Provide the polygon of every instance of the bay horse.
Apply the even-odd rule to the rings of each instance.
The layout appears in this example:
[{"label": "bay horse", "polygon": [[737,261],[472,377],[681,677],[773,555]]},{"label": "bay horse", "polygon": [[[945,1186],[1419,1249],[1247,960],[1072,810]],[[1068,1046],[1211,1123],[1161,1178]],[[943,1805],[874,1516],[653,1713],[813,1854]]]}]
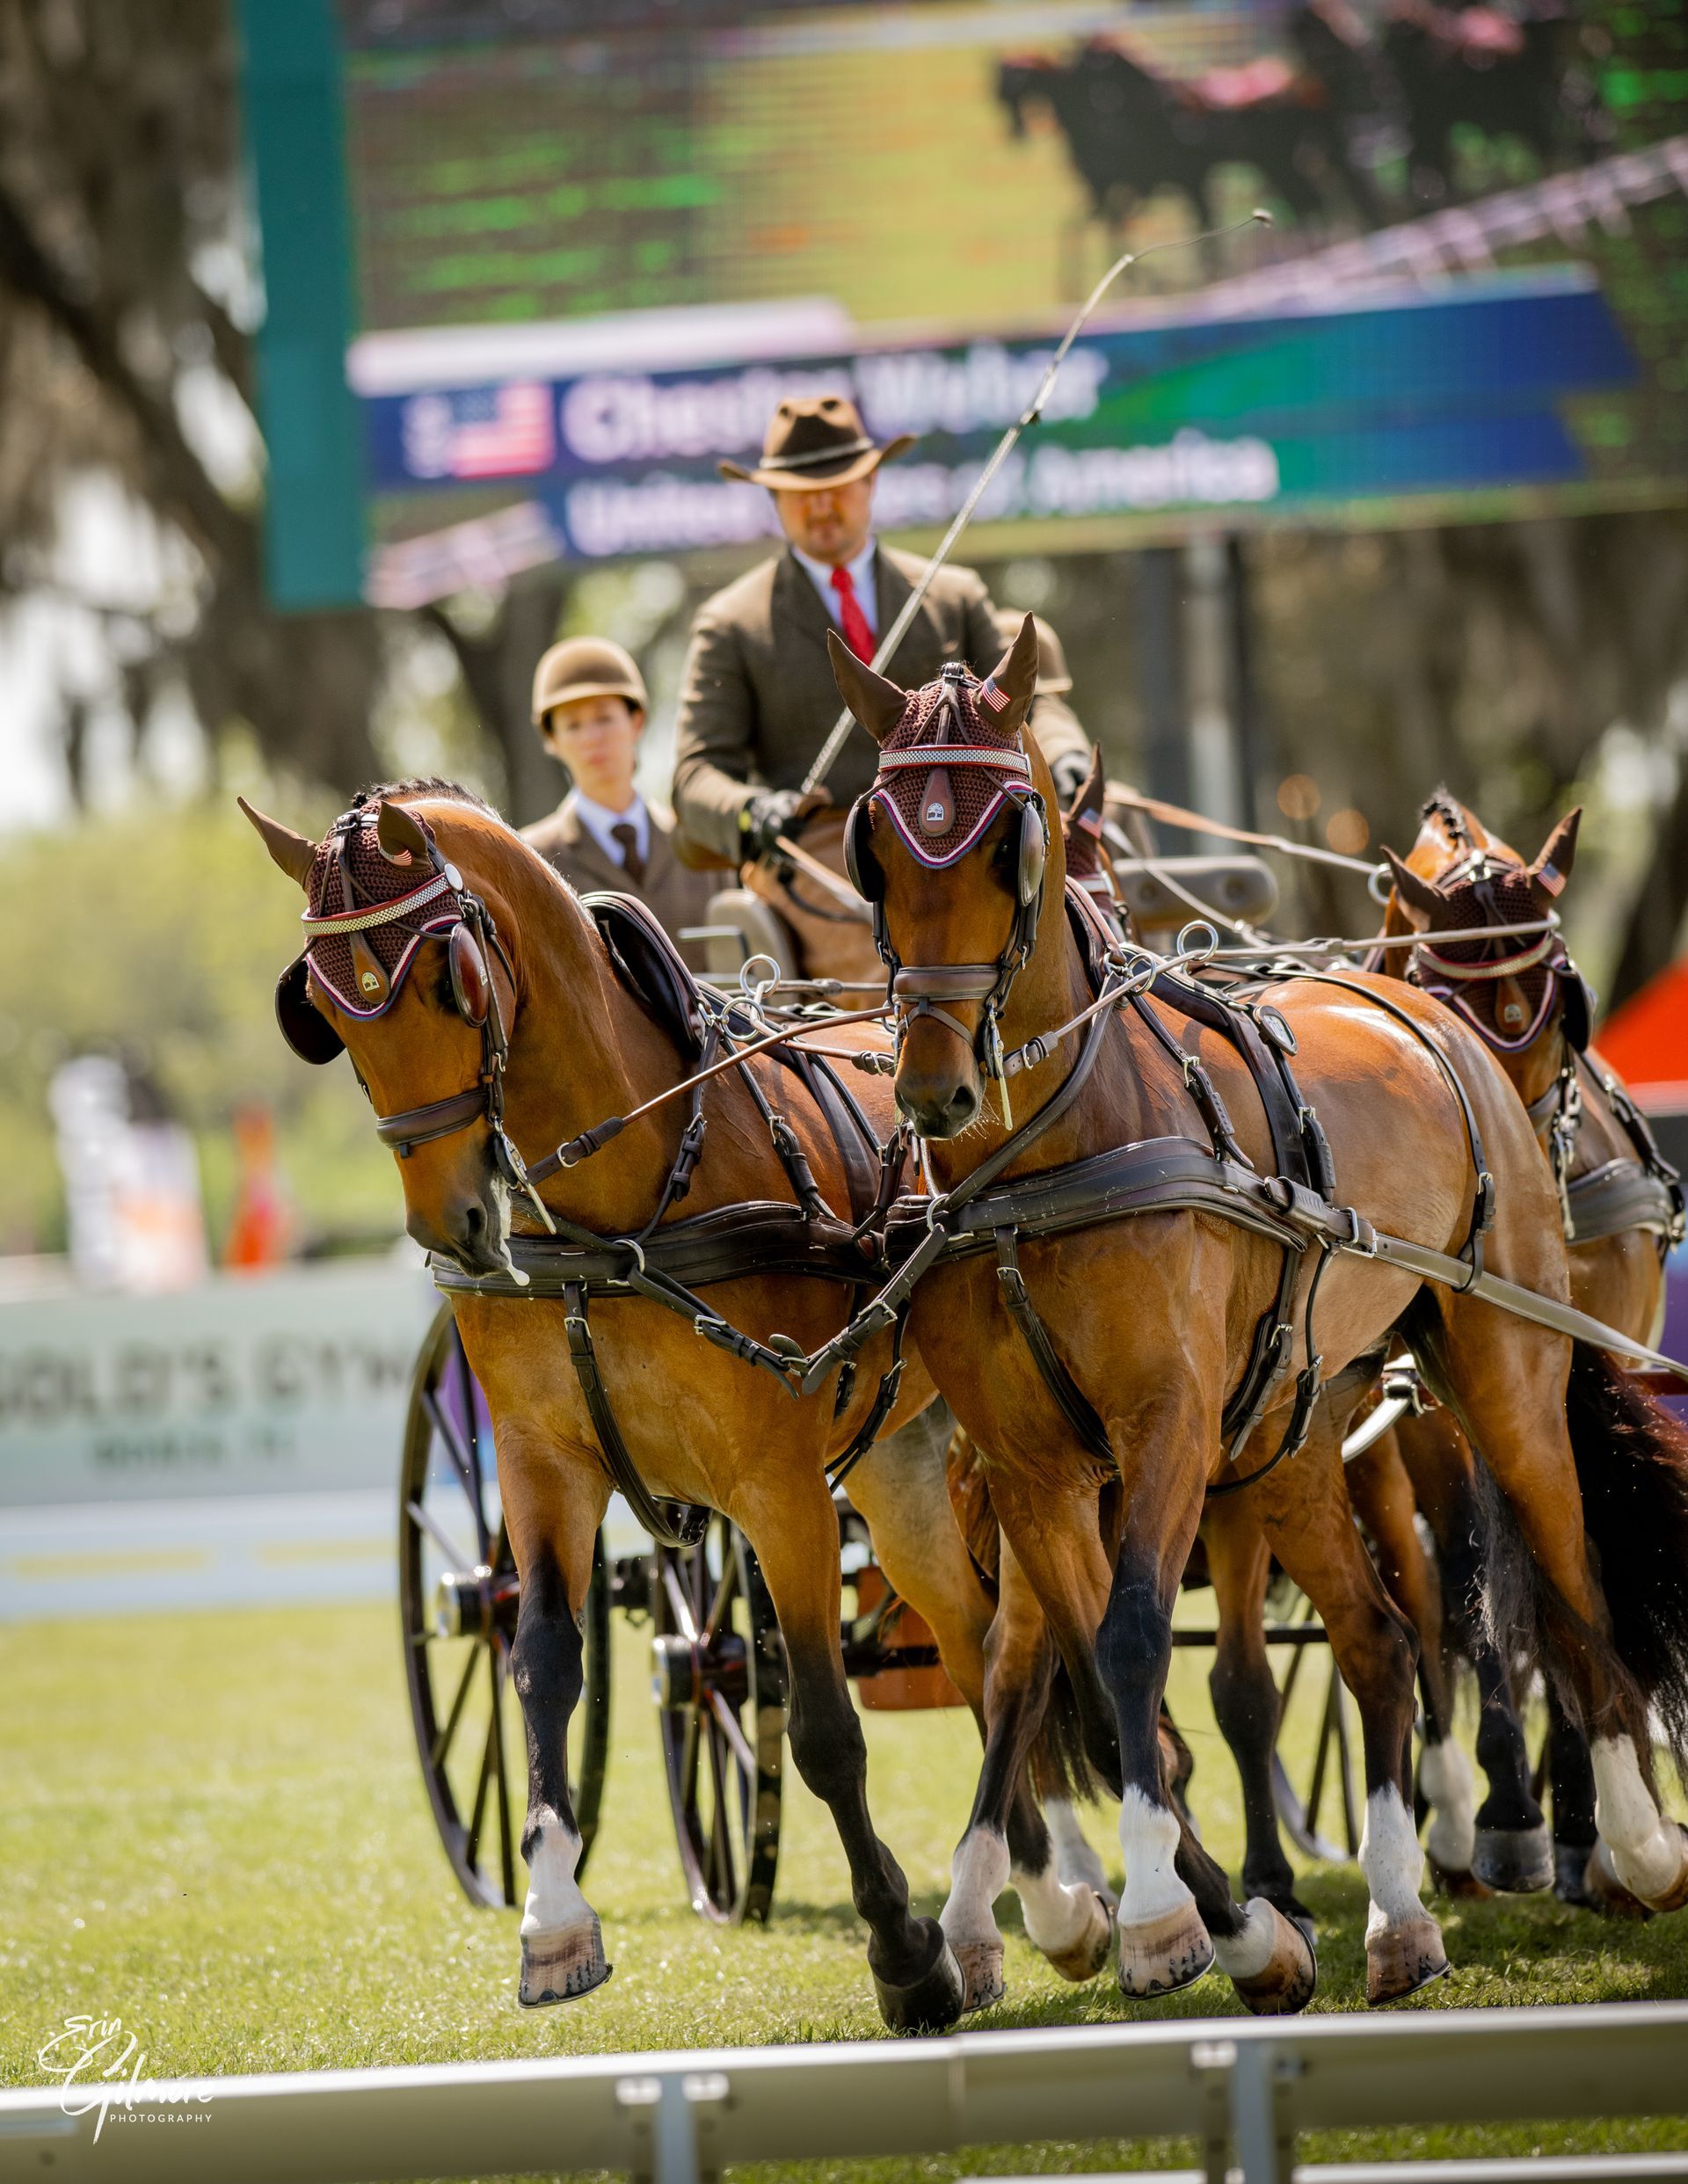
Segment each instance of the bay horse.
[{"label": "bay horse", "polygon": [[[513,1256],[541,1226],[540,1195],[514,1147],[544,1169],[543,1219],[576,1240],[623,1239],[609,1254],[633,1275],[673,1227],[730,1226],[746,1212],[804,1236],[829,1228],[826,1207],[854,1205],[848,1143],[803,1084],[766,1055],[703,1086],[691,1122],[680,1100],[629,1122],[594,1158],[580,1153],[582,1132],[673,1086],[685,1069],[685,1039],[640,972],[638,926],[601,927],[548,863],[466,790],[426,781],[370,792],[317,844],[248,811],[274,862],[305,892],[308,949],[278,986],[278,1015],[295,1050],[319,1062],[347,1051],[398,1163],[409,1233],[450,1277],[458,1329],[494,1422],[500,1498],[521,1589],[511,1668],[526,1722],[529,1773],[520,1999],[529,2006],[581,1997],[610,1975],[599,1921],[574,1879],[580,1846],[566,1781],[566,1732],[583,1684],[580,1618],[610,1488],[602,1422],[575,1358],[587,1327],[586,1293],[518,1296]],[[698,1276],[721,1319],[708,1328],[633,1292],[593,1307],[587,1356],[626,1449],[650,1493],[722,1511],[741,1527],[762,1565],[789,1660],[791,1751],[806,1783],[829,1806],[846,1853],[882,2016],[894,2028],[942,2027],[961,2013],[964,1983],[938,1923],[911,1915],[906,1877],[874,1830],[866,1796],[865,1748],[840,1657],[840,1535],[826,1468],[862,1430],[891,1365],[890,1333],[869,1343],[851,1379],[794,1401],[792,1386],[745,1361],[775,1336],[809,1350],[839,1329],[855,1292],[849,1283],[750,1266],[728,1279]],[[936,1446],[925,1465],[877,1446],[850,1474],[886,1575],[934,1627],[946,1668],[982,1718],[985,1637],[992,1610],[955,1526]],[[1067,1977],[1089,1977],[1106,1957],[1109,1924],[1093,1893],[1060,1882],[1037,1808],[1022,1787],[1014,1796],[1016,1872],[1030,1933]],[[913,1344],[885,1431],[924,1409],[933,1383]],[[873,1132],[890,1135],[891,1087],[870,1076],[858,1096]],[[535,1162],[538,1148],[572,1147],[572,1159]]]},{"label": "bay horse", "polygon": [[[1129,1994],[1171,1992],[1219,1962],[1253,2008],[1301,2007],[1313,1983],[1306,1939],[1264,1898],[1241,1905],[1167,1795],[1156,1736],[1175,1594],[1208,1496],[1244,1481],[1274,1553],[1318,1609],[1361,1715],[1366,1769],[1367,1998],[1393,2000],[1446,1969],[1438,1926],[1420,1901],[1422,1859],[1408,1801],[1415,1641],[1357,1541],[1340,1481],[1340,1432],[1398,1323],[1437,1393],[1455,1409],[1515,1511],[1531,1557],[1553,1666],[1591,1739],[1602,1836],[1622,1884],[1659,1911],[1688,1902],[1688,1834],[1661,1814],[1648,1777],[1648,1704],[1679,1697],[1688,1533],[1688,1450],[1604,1354],[1578,1355],[1609,1409],[1566,1403],[1571,1341],[1444,1283],[1500,1277],[1562,1309],[1570,1286],[1551,1180],[1514,1090],[1475,1033],[1430,997],[1379,978],[1288,977],[1262,985],[1223,1020],[1164,971],[1093,991],[1077,900],[1070,916],[1049,769],[1022,732],[1035,686],[1037,637],[1031,619],[984,683],[959,667],[911,694],[830,645],[840,692],[883,756],[846,834],[854,877],[873,905],[899,1019],[895,1089],[935,1192],[891,1228],[915,1234],[913,1329],[941,1388],[984,1457],[1005,1547],[1035,1591],[1084,1717],[1091,1758],[1121,1795],[1120,1980]],[[971,1818],[955,1856],[945,1931],[962,1935],[1008,1880],[1008,1805],[1049,1685],[1049,1661],[1006,1660],[993,1649],[985,1683],[988,1745]],[[1631,1579],[1647,1608],[1677,1640],[1676,1663],[1624,1659],[1589,1554],[1575,1436],[1586,1464],[1611,1459],[1648,1482],[1667,1547]],[[1287,1176],[1256,1037],[1293,1061],[1309,1186]],[[1328,1241],[1302,1254],[1244,1211],[1283,1201]],[[1224,1431],[1227,1392],[1251,1386],[1257,1416]]]},{"label": "bay horse", "polygon": [[[1590,1046],[1590,999],[1557,933],[1546,932],[1378,951],[1380,968],[1437,994],[1457,1009],[1494,1053],[1524,1103],[1553,1170],[1575,1304],[1624,1332],[1655,1343],[1663,1321],[1665,1256],[1684,1227],[1680,1185],[1617,1077]],[[1553,1885],[1561,1900],[1605,1911],[1638,1911],[1597,1851],[1595,1784],[1585,1744],[1549,1686],[1553,1834],[1551,1849],[1502,1655],[1479,1610],[1488,1526],[1474,1455],[1456,1419],[1443,1410],[1401,1422],[1393,1431],[1446,1574],[1451,1623],[1477,1675],[1481,1700],[1478,1754],[1492,1787],[1476,1817],[1473,1871],[1489,1886],[1517,1892]],[[1574,868],[1580,811],[1561,820],[1530,863],[1443,788],[1422,806],[1421,831],[1405,860],[1386,850],[1393,875],[1383,928],[1389,937],[1541,920],[1557,906]]]},{"label": "bay horse", "polygon": [[[1246,1492],[1209,1500],[1199,1532],[1200,1559],[1215,1599],[1215,1652],[1208,1685],[1215,1718],[1238,1769],[1246,1830],[1241,1881],[1246,1896],[1263,1896],[1313,1940],[1313,1915],[1299,1897],[1280,1831],[1274,1772],[1283,1704],[1266,1641],[1263,1613],[1271,1571],[1271,1548]],[[1357,1459],[1344,1457],[1341,1478],[1367,1535],[1384,1584],[1417,1636],[1423,1726],[1418,1788],[1429,1809],[1426,1845],[1437,1884],[1452,1894],[1487,1893],[1470,1881],[1470,1830],[1476,1801],[1470,1762],[1452,1735],[1453,1717],[1437,1575],[1415,1532],[1414,1485],[1393,1439],[1386,1432]],[[1069,882],[1089,894],[1123,937],[1135,939],[1117,892],[1103,823],[1105,783],[1098,749],[1089,775],[1060,822]]]}]

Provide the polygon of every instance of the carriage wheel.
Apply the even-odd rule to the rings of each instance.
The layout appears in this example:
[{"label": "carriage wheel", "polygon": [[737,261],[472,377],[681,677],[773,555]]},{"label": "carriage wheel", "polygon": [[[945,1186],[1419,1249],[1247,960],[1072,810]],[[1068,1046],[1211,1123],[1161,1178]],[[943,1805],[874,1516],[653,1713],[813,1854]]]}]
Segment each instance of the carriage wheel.
[{"label": "carriage wheel", "polygon": [[716,1515],[698,1547],[657,1549],[651,1589],[653,1677],[666,1776],[680,1860],[694,1910],[717,1923],[767,1921],[778,1859],[786,1706],[786,1662],[773,1605],[753,1553],[735,1526]]},{"label": "carriage wheel", "polygon": [[[520,1583],[502,1520],[491,1426],[484,1395],[469,1368],[452,1314],[445,1308],[425,1342],[413,1382],[404,1448],[400,1492],[400,1598],[406,1673],[418,1752],[435,1824],[455,1877],[473,1904],[491,1908],[519,1905],[518,1857],[526,1816],[527,1759],[520,1706],[508,1682]],[[585,1613],[584,1689],[571,1725],[569,1780],[585,1867],[596,1829],[607,1760],[610,1697],[609,1591],[600,1536]]]},{"label": "carriage wheel", "polygon": [[[1281,1688],[1279,1741],[1273,1759],[1274,1788],[1280,1820],[1294,1843],[1306,1856],[1338,1863],[1357,1857],[1364,1800],[1357,1737],[1351,1735],[1352,1703],[1322,1633],[1317,1639],[1293,1643]],[[1305,1775],[1306,1793],[1299,1788],[1283,1753],[1283,1731],[1299,1693],[1298,1721],[1306,1723],[1309,1707],[1317,1708],[1312,1756]],[[1317,1619],[1311,1603],[1297,1590],[1277,1619],[1279,1626],[1302,1630],[1316,1627]],[[1342,1833],[1334,1841],[1321,1831],[1328,1806]],[[1313,1652],[1320,1656],[1320,1666],[1308,1671],[1304,1665]]]}]

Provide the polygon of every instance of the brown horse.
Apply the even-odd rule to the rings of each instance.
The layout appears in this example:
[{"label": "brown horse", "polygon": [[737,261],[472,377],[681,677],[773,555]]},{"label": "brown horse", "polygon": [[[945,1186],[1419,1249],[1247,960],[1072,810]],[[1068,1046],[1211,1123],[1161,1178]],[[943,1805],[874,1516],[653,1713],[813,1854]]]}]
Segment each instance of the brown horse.
[{"label": "brown horse", "polygon": [[[1573,1299],[1580,1308],[1644,1341],[1656,1342],[1663,1317],[1663,1257],[1681,1228],[1679,1192],[1618,1079],[1590,1049],[1588,995],[1556,933],[1547,931],[1380,951],[1380,968],[1437,994],[1459,1012],[1493,1052],[1526,1106],[1554,1172],[1569,1255]],[[1491,1886],[1515,1891],[1553,1885],[1562,1900],[1605,1910],[1640,1909],[1614,1882],[1607,1860],[1596,1857],[1595,1784],[1586,1747],[1549,1687],[1553,1826],[1551,1851],[1502,1656],[1479,1612],[1486,1525],[1474,1456],[1456,1420],[1444,1410],[1402,1422],[1394,1434],[1443,1562],[1452,1629],[1475,1669],[1481,1701],[1478,1749],[1491,1789],[1475,1820],[1473,1870]],[[1527,863],[1444,789],[1424,804],[1421,831],[1407,860],[1396,860],[1384,929],[1390,935],[1539,921],[1554,908],[1573,870],[1580,812],[1560,822],[1534,863]]]},{"label": "brown horse", "polygon": [[[409,1233],[445,1266],[504,1281],[505,1295],[454,1297],[465,1350],[494,1419],[501,1501],[521,1586],[512,1669],[527,1723],[529,1769],[520,1999],[529,2004],[575,1998],[609,1976],[599,1923],[574,1880],[579,1846],[566,1779],[566,1729],[581,1688],[580,1616],[610,1485],[598,1430],[570,1357],[574,1304],[553,1296],[512,1302],[510,1242],[539,1226],[498,1141],[537,1154],[674,1085],[686,1068],[673,1030],[629,985],[597,923],[546,863],[466,791],[431,782],[375,792],[317,845],[252,814],[276,863],[306,892],[311,954],[284,979],[277,1001],[295,1046],[322,1060],[346,1048],[397,1154]],[[637,1468],[653,1493],[722,1510],[742,1528],[761,1562],[789,1656],[792,1752],[806,1782],[831,1808],[846,1852],[882,2013],[895,2027],[942,2027],[961,2012],[963,1982],[936,1922],[911,1917],[905,1876],[873,1830],[865,1792],[865,1751],[840,1654],[839,1532],[826,1469],[860,1430],[890,1360],[888,1335],[863,1351],[852,1386],[796,1400],[789,1385],[700,1339],[688,1321],[638,1295],[593,1308],[596,1362]],[[852,1187],[840,1146],[812,1097],[767,1057],[712,1080],[702,1096],[703,1147],[681,1209],[669,1201],[687,1109],[676,1100],[626,1126],[596,1157],[563,1169],[543,1190],[549,1218],[601,1238],[651,1237],[650,1224],[746,1206],[788,1212],[797,1193],[768,1115],[781,1112],[826,1204],[849,1206]],[[992,1612],[952,1518],[937,1446],[925,1463],[880,1446],[851,1472],[850,1489],[891,1582],[932,1624],[948,1671],[982,1716],[985,1635]],[[1015,1862],[1027,1892],[1028,1922],[1070,1977],[1094,1971],[1106,1954],[1107,1925],[1091,1893],[1060,1883],[1037,1810],[1022,1789],[1015,1798]],[[709,1300],[737,1330],[814,1348],[840,1328],[854,1291],[837,1280],[751,1272],[709,1285]],[[930,1401],[931,1380],[912,1348],[888,1430]],[[891,1086],[867,1077],[858,1096],[875,1130],[890,1134]],[[490,1066],[487,1025],[503,1028],[508,1055]],[[497,1127],[485,1103],[489,1073],[502,1084]]]},{"label": "brown horse", "polygon": [[[899,1013],[896,1090],[940,1199],[922,1218],[928,1234],[969,1204],[997,1249],[942,1258],[914,1292],[913,1328],[941,1387],[985,1457],[1006,1547],[1037,1595],[1086,1719],[1092,1757],[1121,1790],[1120,1973],[1128,1992],[1167,1992],[1220,1962],[1254,2007],[1299,2007],[1313,1974],[1303,1938],[1269,1903],[1235,1904],[1225,1874],[1182,1825],[1164,1787],[1156,1736],[1175,1595],[1209,1493],[1245,1477],[1272,1551],[1317,1606],[1364,1722],[1369,1997],[1406,1993],[1445,1967],[1438,1930],[1418,1898],[1422,1861],[1407,1799],[1415,1643],[1358,1543],[1340,1486],[1340,1432],[1393,1329],[1404,1320],[1421,1365],[1480,1445],[1528,1541],[1558,1670],[1592,1736],[1602,1832],[1623,1883],[1657,1909],[1688,1901],[1688,1838],[1656,1808],[1644,1770],[1648,1698],[1613,1643],[1609,1610],[1590,1563],[1571,1431],[1611,1446],[1614,1426],[1565,1404],[1573,1345],[1563,1336],[1422,1278],[1366,1239],[1407,1238],[1469,1269],[1481,1244],[1493,1272],[1561,1302],[1569,1282],[1551,1181],[1513,1089],[1477,1036],[1430,999],[1382,980],[1286,979],[1249,996],[1315,1113],[1343,1202],[1284,1295],[1289,1247],[1241,1218],[1277,1168],[1261,1078],[1177,983],[1073,1027],[1095,999],[1078,931],[1062,911],[1065,868],[1048,770],[1021,733],[1036,679],[1031,619],[985,684],[957,671],[910,695],[832,646],[840,692],[883,752],[880,775],[851,819],[852,867],[876,909]],[[944,1923],[955,1935],[1006,1881],[1008,1806],[1048,1686],[1049,1666],[992,1655],[986,1678],[987,1755]],[[1133,1217],[1048,1227],[1016,1246],[1011,1185],[1039,1176],[1080,1187],[1073,1165],[1149,1145],[1170,1173],[1215,1179],[1212,1195],[1146,1192]],[[1591,1356],[1586,1368],[1632,1427],[1630,1460],[1660,1475],[1679,1542],[1688,1538],[1683,1457],[1615,1366]],[[1278,1326],[1292,1330],[1244,1448],[1221,1434],[1222,1409]],[[1680,1576],[1659,1561],[1636,1576],[1654,1612],[1682,1629]],[[1295,1428],[1307,1437],[1293,1462],[1266,1467]],[[1013,1054],[1016,1130],[1002,1111]],[[1304,1394],[1322,1379],[1327,1400],[1302,1416]],[[1241,1157],[1205,1162],[1223,1136]],[[1002,1194],[979,1204],[983,1173]]]},{"label": "brown horse", "polygon": [[[1239,1770],[1246,1834],[1241,1877],[1246,1896],[1263,1896],[1313,1938],[1313,1916],[1299,1898],[1280,1832],[1273,1773],[1283,1705],[1265,1637],[1264,1606],[1273,1557],[1248,1493],[1210,1501],[1200,1530],[1203,1564],[1214,1591],[1217,1641],[1209,1685],[1215,1718]],[[1394,1441],[1386,1434],[1353,1461],[1345,1457],[1342,1479],[1367,1535],[1384,1583],[1417,1635],[1424,1738],[1418,1785],[1430,1809],[1427,1847],[1438,1883],[1456,1893],[1469,1893],[1470,1817],[1476,1803],[1470,1763],[1452,1736],[1451,1693],[1443,1652],[1443,1621],[1437,1574],[1414,1528],[1414,1489]],[[1105,790],[1099,750],[1088,779],[1061,819],[1069,882],[1090,894],[1124,937],[1134,938],[1116,888],[1102,821]]]}]

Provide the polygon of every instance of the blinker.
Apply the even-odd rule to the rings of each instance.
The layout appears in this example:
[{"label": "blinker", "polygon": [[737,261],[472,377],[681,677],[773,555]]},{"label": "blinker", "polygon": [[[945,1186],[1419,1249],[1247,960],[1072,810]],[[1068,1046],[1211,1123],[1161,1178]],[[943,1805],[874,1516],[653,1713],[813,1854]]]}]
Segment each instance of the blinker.
[{"label": "blinker", "polygon": [[278,1024],[288,1046],[300,1059],[316,1067],[334,1060],[344,1050],[344,1044],[337,1030],[310,1001],[308,993],[309,965],[302,955],[281,973],[275,987],[274,1004]]},{"label": "blinker", "polygon": [[469,927],[461,921],[452,928],[447,943],[447,964],[454,1000],[459,1016],[468,1024],[477,1029],[486,1023],[491,998],[490,977],[484,955]]}]

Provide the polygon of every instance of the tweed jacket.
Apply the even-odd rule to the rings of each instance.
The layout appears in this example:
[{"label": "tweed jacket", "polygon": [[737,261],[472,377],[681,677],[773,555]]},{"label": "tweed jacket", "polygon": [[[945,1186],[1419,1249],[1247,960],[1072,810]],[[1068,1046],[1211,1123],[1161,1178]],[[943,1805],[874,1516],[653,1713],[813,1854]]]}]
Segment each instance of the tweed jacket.
[{"label": "tweed jacket", "polygon": [[[789,550],[753,570],[705,603],[696,617],[680,699],[673,798],[678,824],[693,839],[736,862],[739,853],[738,819],[752,788],[797,788],[838,717],[841,705],[825,644],[831,620],[809,575]],[[907,688],[935,680],[945,661],[960,659],[982,675],[998,663],[1004,650],[985,583],[975,571],[951,565],[940,571],[885,673]],[[876,556],[877,628],[886,630],[926,567],[924,561],[879,543]],[[876,769],[876,748],[858,727],[840,753],[826,784],[835,807],[846,808],[869,785]],[[1068,750],[1089,757],[1081,731],[1066,709],[1044,719],[1045,701],[1037,701],[1030,722],[1047,759]]]},{"label": "tweed jacket", "polygon": [[[553,813],[521,830],[523,838],[542,855],[577,892],[610,891],[635,894],[644,900],[677,944],[681,927],[705,924],[710,898],[723,884],[721,876],[688,870],[677,860],[673,845],[673,822],[664,813],[647,804],[650,824],[649,848],[644,873],[637,886],[603,848],[581,818],[572,790]],[[695,968],[702,968],[702,949],[693,944],[681,951]]]}]

